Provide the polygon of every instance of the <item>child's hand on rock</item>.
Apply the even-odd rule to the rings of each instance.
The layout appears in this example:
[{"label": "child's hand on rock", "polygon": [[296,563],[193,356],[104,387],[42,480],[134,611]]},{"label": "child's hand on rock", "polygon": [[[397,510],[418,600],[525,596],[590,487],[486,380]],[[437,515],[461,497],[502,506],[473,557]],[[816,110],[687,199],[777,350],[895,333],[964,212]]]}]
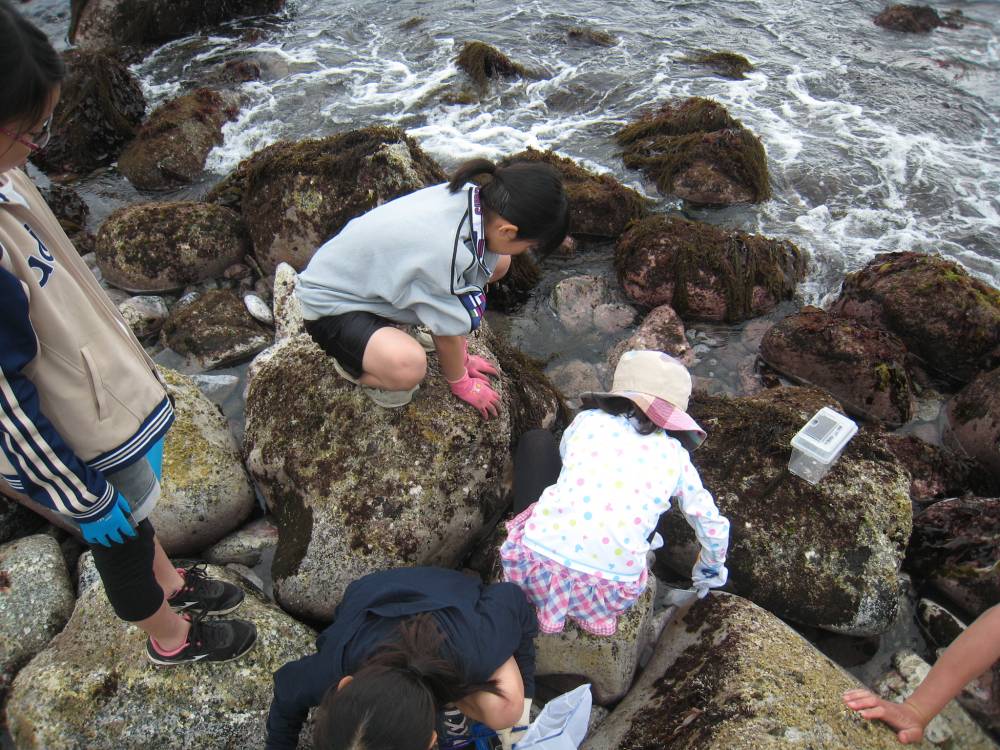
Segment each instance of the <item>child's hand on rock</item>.
[{"label": "child's hand on rock", "polygon": [[468,374],[472,378],[479,379],[489,383],[489,376],[494,375],[498,375],[497,369],[487,360],[477,355],[468,355],[465,364]]},{"label": "child's hand on rock", "polygon": [[856,711],[865,719],[880,719],[897,732],[897,737],[902,744],[916,743],[922,738],[925,722],[917,708],[907,703],[898,703],[886,701],[867,689],[854,689],[844,693],[842,697],[847,706]]},{"label": "child's hand on rock", "polygon": [[449,382],[450,389],[455,396],[475,407],[480,413],[483,419],[487,420],[498,415],[500,397],[483,378],[471,377],[468,369],[459,381]]}]

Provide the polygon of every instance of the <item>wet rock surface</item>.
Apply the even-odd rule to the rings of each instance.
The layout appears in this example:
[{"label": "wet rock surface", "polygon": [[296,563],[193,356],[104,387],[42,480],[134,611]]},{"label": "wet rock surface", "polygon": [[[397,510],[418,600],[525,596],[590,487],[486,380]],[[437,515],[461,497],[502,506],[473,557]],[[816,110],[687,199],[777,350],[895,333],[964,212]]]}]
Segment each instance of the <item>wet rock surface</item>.
[{"label": "wet rock surface", "polygon": [[563,279],[554,288],[552,294],[552,305],[561,323],[570,334],[583,334],[597,328],[609,332],[623,330],[629,326],[635,318],[635,311],[621,300],[618,291],[611,289],[603,277],[590,275],[581,275]]},{"label": "wet rock surface", "polygon": [[238,108],[236,98],[205,87],[166,102],[153,112],[119,157],[118,168],[136,188],[143,190],[163,189],[193,182],[202,174],[207,156],[211,149],[222,143],[222,127],[226,121],[235,118]]},{"label": "wet rock surface", "polygon": [[628,695],[582,746],[582,750],[662,750],[757,750],[761,748],[808,747],[818,750],[841,750],[849,747],[870,750],[892,750],[899,745],[892,732],[875,722],[865,722],[844,709],[840,693],[858,686],[855,681],[774,615],[737,596],[715,593],[684,608],[659,637],[653,657]]},{"label": "wet rock surface", "polygon": [[75,189],[68,186],[52,183],[47,187],[38,189],[41,195],[58,220],[60,225],[81,255],[91,251],[94,240],[94,236],[85,230],[90,213],[89,206]]},{"label": "wet rock surface", "polygon": [[653,624],[653,601],[656,590],[656,579],[650,575],[647,589],[632,608],[619,618],[617,632],[610,636],[596,636],[586,633],[569,620],[561,633],[540,635],[535,639],[537,676],[556,675],[581,675],[590,683],[594,702],[601,705],[613,704],[625,696],[631,686],[639,665],[639,659],[645,647],[655,640]]},{"label": "wet rock surface", "polygon": [[771,195],[766,155],[761,141],[714,100],[693,97],[686,99],[666,102],[616,133],[616,140],[622,148],[625,166],[646,172],[655,181],[660,192],[674,195],[697,205],[729,205],[767,200]]},{"label": "wet rock surface", "polygon": [[761,315],[771,310],[782,300],[792,298],[797,282],[805,275],[806,259],[804,253],[791,243],[736,231],[731,232],[703,223],[659,215],[636,222],[620,239],[615,248],[615,268],[626,295],[641,306],[652,308],[668,303],[682,319],[734,322]]},{"label": "wet rock surface", "polygon": [[1000,498],[963,497],[944,500],[931,506],[914,517],[912,534],[906,556],[906,565],[915,578],[931,586],[973,618],[1000,601]]},{"label": "wet rock surface", "polygon": [[887,446],[901,466],[905,468],[911,476],[910,494],[912,501],[927,502],[963,494],[967,488],[977,486],[990,487],[990,479],[978,471],[972,462],[945,448],[931,444],[911,435],[886,434],[884,439]]},{"label": "wet rock surface", "polygon": [[[898,573],[912,524],[909,490],[910,479],[875,433],[860,431],[822,481],[814,486],[787,471],[791,438],[820,407],[837,405],[828,395],[815,389],[787,387],[768,390],[754,397],[732,398],[696,393],[687,412],[709,433],[709,438],[691,457],[705,485],[732,526],[727,566],[735,591],[780,616],[799,623],[849,635],[876,635],[885,631],[896,618],[899,587]],[[698,551],[693,534],[681,513],[674,511],[662,516],[659,528],[667,544],[657,554],[681,575],[688,576]]]},{"label": "wet rock surface", "polygon": [[753,69],[753,65],[743,56],[732,52],[719,51],[721,52],[703,52],[688,58],[689,62],[706,67],[721,77],[733,80],[742,80],[746,78],[745,74]]},{"label": "wet rock surface", "polygon": [[165,300],[159,296],[142,295],[128,298],[118,306],[119,311],[137,338],[143,338],[158,333],[169,313]]},{"label": "wet rock surface", "polygon": [[977,373],[1000,365],[1000,291],[972,277],[958,264],[935,255],[916,252],[881,253],[863,269],[845,277],[839,297],[830,309],[831,313],[843,315],[886,328],[901,339],[909,351],[918,356],[923,366],[934,376],[954,388],[969,382]]},{"label": "wet rock surface", "polygon": [[126,143],[132,138],[142,119],[145,109],[145,100],[138,80],[118,58],[105,52],[76,50],[63,54],[68,72],[63,82],[60,103],[54,114],[49,145],[30,157],[33,163],[51,173],[66,173],[85,174],[114,161]]},{"label": "wet rock surface", "polygon": [[70,617],[76,600],[59,544],[53,537],[42,534],[23,538],[0,546],[0,696],[5,695],[16,672],[57,635]]},{"label": "wet rock surface", "polygon": [[923,6],[896,4],[888,7],[875,16],[874,21],[878,26],[895,31],[911,33],[928,33],[939,27],[958,29],[962,28],[962,14],[960,10],[951,11],[942,18],[935,9],[929,6]]},{"label": "wet rock surface", "polygon": [[440,167],[398,128],[374,126],[319,139],[274,144],[253,155],[211,193],[209,198],[225,205],[240,206],[253,243],[254,253],[265,275],[273,272],[279,262],[287,262],[300,272],[319,246],[340,231],[347,222],[380,204],[427,186],[444,182],[446,178]]},{"label": "wet rock surface", "polygon": [[271,517],[264,517],[251,522],[239,530],[222,539],[205,552],[205,559],[215,564],[237,564],[252,567],[259,563],[264,552],[276,546],[278,539],[278,529]]},{"label": "wet rock surface", "polygon": [[227,267],[242,259],[248,250],[246,232],[239,216],[232,211],[213,204],[185,201],[144,203],[123,208],[111,214],[99,230],[96,246],[98,264],[104,277],[114,285],[132,292],[154,292],[176,290],[190,284],[221,275]]},{"label": "wet rock surface", "polygon": [[646,201],[639,193],[623,185],[610,175],[590,172],[572,160],[558,155],[551,151],[544,152],[529,148],[504,160],[501,164],[505,165],[517,161],[530,161],[550,164],[558,170],[562,176],[570,208],[570,233],[575,236],[606,238],[617,238],[623,233],[630,222],[647,214]]},{"label": "wet rock surface", "polygon": [[250,315],[243,301],[231,290],[210,290],[189,304],[175,307],[161,330],[161,342],[164,346],[189,359],[202,371],[243,361],[266,348],[272,343],[272,334]]},{"label": "wet rock surface", "polygon": [[173,399],[176,419],[165,439],[160,501],[152,515],[152,522],[163,547],[170,555],[190,555],[201,551],[223,538],[248,518],[256,503],[254,493],[226,419],[190,378],[162,367],[160,371],[166,381],[168,393]]},{"label": "wet rock surface", "polygon": [[[314,652],[315,632],[249,592],[236,615],[255,623],[259,639],[247,656],[232,662],[173,669],[152,667],[145,656],[146,636],[137,628],[116,618],[98,580],[81,586],[79,601],[64,631],[16,677],[7,708],[7,724],[16,746],[28,750],[69,747],[97,750],[143,750],[156,747],[180,747],[202,750],[264,746],[265,720],[273,689],[272,673],[289,660]],[[208,574],[236,582],[231,574],[220,568],[209,567]]]},{"label": "wet rock surface", "polygon": [[[504,401],[500,416],[484,424],[476,412],[452,396],[437,369],[436,357],[429,357],[429,373],[410,405],[389,411],[375,406],[359,388],[337,375],[329,358],[305,335],[284,340],[255,371],[247,396],[245,452],[247,465],[274,514],[280,532],[272,570],[276,598],[286,610],[301,616],[329,621],[347,583],[371,571],[401,565],[456,565],[488,519],[498,518],[500,480],[511,438],[509,385],[503,378],[493,384]],[[494,358],[476,341],[471,341],[470,351]]]},{"label": "wet rock surface", "polygon": [[895,428],[910,420],[913,412],[913,392],[906,366],[906,349],[900,340],[883,329],[864,325],[855,319],[832,315],[816,307],[806,307],[772,327],[763,338],[759,354],[766,364],[782,374],[802,384],[817,386],[830,392],[851,415],[883,422]]},{"label": "wet rock surface", "polygon": [[965,454],[977,460],[1000,481],[1000,367],[980,375],[951,400],[947,406],[952,438]]},{"label": "wet rock surface", "polygon": [[523,66],[513,61],[503,53],[494,47],[485,43],[477,41],[465,42],[455,61],[457,67],[466,73],[479,88],[485,88],[491,80],[516,77],[534,77],[534,74]]},{"label": "wet rock surface", "polygon": [[650,312],[644,319],[634,334],[614,347],[609,356],[608,364],[612,373],[623,353],[630,350],[652,350],[666,352],[688,366],[693,363],[695,355],[686,336],[683,322],[670,305],[661,305]]},{"label": "wet rock surface", "polygon": [[0,480],[0,544],[37,532],[44,526],[44,520],[37,514],[1,493],[7,485]]}]

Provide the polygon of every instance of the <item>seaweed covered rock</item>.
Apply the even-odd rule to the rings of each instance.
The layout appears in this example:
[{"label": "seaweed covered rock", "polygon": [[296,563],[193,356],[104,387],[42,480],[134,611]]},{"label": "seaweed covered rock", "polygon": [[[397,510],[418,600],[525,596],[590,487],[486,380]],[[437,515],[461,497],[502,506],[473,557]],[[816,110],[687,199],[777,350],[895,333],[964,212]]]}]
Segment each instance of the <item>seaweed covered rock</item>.
[{"label": "seaweed covered rock", "polygon": [[465,42],[454,62],[458,68],[462,70],[481,88],[485,88],[491,80],[516,77],[527,78],[534,77],[534,74],[521,65],[515,62],[491,45],[478,41]]},{"label": "seaweed covered rock", "polygon": [[928,33],[939,27],[944,27],[956,29],[962,28],[961,20],[962,16],[961,11],[951,11],[942,18],[933,7],[900,4],[896,4],[887,7],[874,18],[875,25],[895,31],[911,33]]},{"label": "seaweed covered rock", "polygon": [[721,77],[736,80],[742,80],[746,78],[745,73],[753,69],[753,65],[743,56],[732,52],[722,51],[718,52],[701,52],[688,59],[689,62],[707,67]]},{"label": "seaweed covered rock", "polygon": [[[953,700],[947,704],[937,716],[929,722],[924,732],[923,746],[945,750],[997,750],[998,746],[989,737],[962,708],[957,701]],[[904,650],[892,655],[893,668],[876,683],[875,691],[885,699],[900,702],[910,697],[927,676],[931,667],[915,653]]]},{"label": "seaweed covered rock", "polygon": [[594,702],[601,705],[608,705],[616,702],[626,695],[633,682],[642,652],[655,638],[653,622],[653,602],[656,592],[656,578],[650,575],[647,589],[632,608],[619,617],[616,634],[609,636],[597,636],[589,634],[567,619],[563,632],[552,634],[541,633],[535,638],[536,656],[536,672],[537,676],[558,675],[577,675],[585,677],[591,685]]},{"label": "seaweed covered rock", "polygon": [[653,179],[661,193],[675,195],[696,205],[729,205],[767,200],[771,195],[766,155],[761,141],[714,100],[694,97],[665,103],[658,108],[642,115],[633,123],[618,131],[615,137],[622,149],[625,166],[645,171]]},{"label": "seaweed covered rock", "polygon": [[627,339],[615,345],[610,354],[608,362],[610,369],[614,370],[622,354],[630,350],[652,350],[664,352],[676,358],[689,367],[693,364],[695,356],[686,336],[683,322],[670,305],[662,305],[652,310],[644,319],[634,334]]},{"label": "seaweed covered rock", "polygon": [[623,233],[630,222],[647,214],[646,201],[639,193],[625,186],[609,174],[596,174],[585,169],[571,159],[557,155],[551,150],[543,152],[530,148],[501,161],[502,166],[518,161],[544,162],[556,168],[562,176],[570,207],[570,234],[577,236],[603,238],[617,238]]},{"label": "seaweed covered rock", "polygon": [[40,534],[23,538],[0,547],[0,697],[4,696],[15,674],[61,630],[71,615],[76,599],[59,544],[52,536]]},{"label": "seaweed covered rock", "polygon": [[881,328],[865,325],[854,319],[830,314],[818,308],[807,306],[773,326],[762,339],[759,353],[764,362],[773,369],[801,384],[812,385],[828,390],[850,414],[880,421],[895,427],[910,420],[913,409],[913,391],[905,365],[906,349],[898,338]]},{"label": "seaweed covered rock", "polygon": [[274,13],[284,8],[285,0],[72,0],[70,26],[68,36],[72,43],[84,49],[96,49],[120,46],[136,46],[160,44],[236,18]]},{"label": "seaweed covered rock", "polygon": [[574,26],[567,30],[567,36],[570,40],[587,44],[593,46],[606,47],[613,46],[618,42],[611,33],[598,29],[580,26]]},{"label": "seaweed covered rock", "polygon": [[948,414],[952,437],[966,454],[976,459],[1000,480],[1000,366],[980,375],[954,397],[948,404]]},{"label": "seaweed covered rock", "polygon": [[[898,574],[912,522],[908,474],[898,465],[877,434],[862,430],[849,443],[840,458],[820,483],[813,485],[787,471],[791,437],[823,406],[835,405],[830,396],[814,388],[785,387],[768,390],[756,396],[737,398],[696,394],[688,411],[709,433],[709,439],[692,457],[706,487],[714,496],[720,511],[731,521],[731,538],[727,564],[735,591],[780,616],[799,623],[849,635],[870,636],[887,631],[896,616],[900,583]],[[692,532],[681,513],[673,512],[663,515],[659,527],[667,545],[657,553],[680,574],[688,576],[698,550]]]},{"label": "seaweed covered rock", "polygon": [[684,320],[700,320],[736,322],[767,313],[781,301],[792,298],[797,284],[805,275],[806,257],[793,243],[729,230],[680,218],[657,215],[636,222],[620,239],[615,248],[615,268],[626,295],[641,306],[652,308],[668,303]]},{"label": "seaweed covered rock", "polygon": [[119,311],[136,337],[140,339],[157,334],[170,313],[165,300],[159,296],[141,295],[129,298],[118,305]]},{"label": "seaweed covered rock", "polygon": [[86,173],[114,161],[123,147],[134,135],[142,120],[145,110],[145,100],[138,80],[118,58],[101,51],[71,51],[63,54],[68,72],[63,82],[60,103],[53,116],[50,141],[46,147],[30,157],[33,163],[50,172]]},{"label": "seaweed covered rock", "polygon": [[579,335],[599,329],[607,333],[619,332],[630,326],[635,318],[635,310],[619,298],[620,294],[616,289],[612,289],[602,276],[590,275],[579,275],[563,279],[556,284],[551,294],[551,304],[561,324],[570,334]]},{"label": "seaweed covered rock", "polygon": [[913,575],[937,590],[973,618],[1000,601],[1000,499],[971,497],[946,499],[929,507],[914,518],[912,535],[906,558],[906,565]]},{"label": "seaweed covered rock", "polygon": [[166,102],[154,111],[122,153],[118,162],[118,168],[138,189],[149,190],[161,189],[192,183],[202,174],[209,151],[222,142],[222,127],[225,122],[235,118],[238,108],[235,98],[206,88],[202,88]]},{"label": "seaweed covered rock", "polygon": [[654,654],[633,689],[583,745],[581,750],[663,750],[749,750],[806,747],[818,750],[861,748],[868,750],[894,750],[899,745],[892,731],[876,722],[862,721],[844,708],[840,693],[859,684],[776,616],[747,601],[732,595],[714,593],[681,609],[659,638]]},{"label": "seaweed covered rock", "polygon": [[1000,365],[1000,291],[972,277],[958,264],[935,255],[906,251],[880,254],[865,267],[845,278],[839,296],[829,311],[882,326],[894,333],[931,373],[946,384],[957,386],[967,383],[979,372]]},{"label": "seaweed covered rock", "polygon": [[287,262],[300,272],[319,246],[342,229],[348,221],[385,202],[446,179],[444,171],[398,128],[374,126],[323,138],[292,143],[280,142],[258,152],[238,167],[233,179],[217,195],[232,203],[238,201],[251,236],[255,255],[264,273],[271,274],[279,262]]},{"label": "seaweed covered rock", "polygon": [[[283,340],[255,370],[247,394],[245,450],[247,466],[276,518],[280,536],[272,568],[276,598],[286,610],[305,617],[329,621],[348,583],[371,571],[402,565],[440,565],[452,568],[462,559],[474,537],[499,516],[501,475],[510,447],[510,389],[506,377],[493,382],[502,400],[499,416],[484,423],[475,411],[452,396],[433,356],[429,358],[428,375],[408,406],[389,410],[376,407],[360,389],[337,375],[332,362],[306,334]],[[475,338],[469,350],[493,358]]]},{"label": "seaweed covered rock", "polygon": [[95,248],[99,267],[105,279],[115,286],[135,293],[177,290],[190,284],[221,275],[227,267],[241,260],[248,251],[249,247],[243,222],[235,212],[215,204],[181,201],[148,203],[124,207],[111,214],[99,230]]},{"label": "seaweed covered rock", "polygon": [[169,369],[160,368],[174,405],[176,420],[165,438],[160,500],[152,515],[152,521],[162,546],[170,555],[192,555],[202,551],[239,527],[249,516],[256,504],[254,492],[242,463],[239,450],[226,419],[190,378]]},{"label": "seaweed covered rock", "polygon": [[990,487],[989,479],[976,469],[974,462],[963,458],[948,449],[928,443],[912,435],[888,434],[884,436],[886,445],[896,458],[897,462],[907,470],[911,476],[910,497],[917,502],[928,502],[962,494],[970,487]]},{"label": "seaweed covered rock", "polygon": [[539,266],[530,253],[522,253],[512,257],[511,264],[507,274],[497,282],[491,283],[488,299],[490,309],[506,312],[511,312],[528,300],[532,291],[541,279],[542,274]]},{"label": "seaweed covered rock", "polygon": [[[265,720],[273,693],[273,672],[289,661],[314,652],[315,632],[249,591],[238,615],[256,625],[258,637],[252,651],[234,662],[163,670],[151,666],[145,656],[146,636],[139,628],[117,619],[96,576],[81,576],[80,599],[64,631],[17,675],[6,710],[7,723],[16,747],[28,750],[55,748],[87,748],[91,750],[147,750],[151,748],[180,747],[192,750],[263,747],[265,738]],[[209,566],[209,575],[239,583],[228,571]],[[89,554],[81,559],[81,568],[93,570]]]},{"label": "seaweed covered rock", "polygon": [[87,253],[92,249],[94,237],[85,230],[90,213],[89,206],[75,189],[67,186],[51,183],[48,187],[38,188],[46,203],[56,217],[61,227],[81,255]]},{"label": "seaweed covered rock", "polygon": [[161,344],[188,359],[200,370],[206,370],[243,361],[266,348],[272,343],[272,334],[251,317],[242,300],[232,290],[210,290],[189,304],[175,306],[161,331]]}]

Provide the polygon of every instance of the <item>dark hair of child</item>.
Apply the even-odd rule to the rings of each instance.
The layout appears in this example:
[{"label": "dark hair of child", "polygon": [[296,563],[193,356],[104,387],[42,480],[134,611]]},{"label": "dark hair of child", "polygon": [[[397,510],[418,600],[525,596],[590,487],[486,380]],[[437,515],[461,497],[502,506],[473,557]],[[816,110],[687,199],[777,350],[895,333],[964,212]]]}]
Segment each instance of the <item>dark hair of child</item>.
[{"label": "dark hair of child", "polygon": [[45,110],[52,91],[65,77],[65,67],[61,58],[52,46],[45,34],[12,9],[5,0],[0,0],[0,68],[4,76],[4,85],[0,90],[0,126],[17,120],[22,123],[21,127],[30,127],[40,119]]},{"label": "dark hair of child", "polygon": [[505,167],[499,167],[487,159],[475,159],[465,162],[457,168],[449,184],[449,191],[454,194],[470,181],[483,175],[491,176],[481,188],[481,200],[486,211],[500,216],[518,227],[517,239],[538,241],[534,251],[541,257],[548,255],[562,243],[568,233],[569,223],[569,207],[560,173],[553,166],[536,162],[516,161]]},{"label": "dark hair of child", "polygon": [[473,693],[486,691],[500,696],[499,689],[494,681],[469,684],[450,662],[440,656],[444,637],[432,616],[421,613],[399,624],[397,638],[376,651],[354,675],[352,680],[339,691],[336,684],[330,687],[316,713],[313,739],[316,750],[426,750],[430,745],[438,711],[446,705]]},{"label": "dark hair of child", "polygon": [[612,415],[624,415],[630,418],[638,434],[647,435],[663,429],[657,425],[632,401],[624,397],[602,397],[584,396],[581,400],[583,409],[598,409]]}]

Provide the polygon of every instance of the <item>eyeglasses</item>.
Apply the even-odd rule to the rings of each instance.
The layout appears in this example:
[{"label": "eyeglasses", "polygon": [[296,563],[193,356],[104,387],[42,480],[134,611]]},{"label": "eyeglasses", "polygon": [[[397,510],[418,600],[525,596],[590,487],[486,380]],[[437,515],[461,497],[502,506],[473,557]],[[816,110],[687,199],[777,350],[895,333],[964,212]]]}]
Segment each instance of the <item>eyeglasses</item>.
[{"label": "eyeglasses", "polygon": [[37,136],[33,134],[34,140],[31,140],[9,129],[0,127],[0,132],[34,152],[43,149],[50,142],[51,134],[52,116],[50,115],[44,122]]}]

